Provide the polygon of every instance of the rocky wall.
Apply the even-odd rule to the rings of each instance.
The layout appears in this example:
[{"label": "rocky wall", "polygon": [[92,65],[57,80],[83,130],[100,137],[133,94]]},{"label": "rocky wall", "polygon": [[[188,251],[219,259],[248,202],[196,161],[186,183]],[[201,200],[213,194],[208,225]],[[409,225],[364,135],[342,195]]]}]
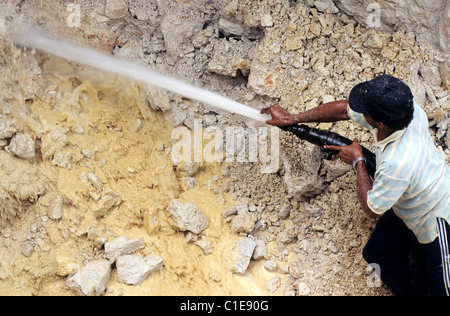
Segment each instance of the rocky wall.
[{"label": "rocky wall", "polygon": [[[30,220],[32,229],[3,233],[1,253],[22,247],[27,257],[38,256],[43,258],[57,248],[59,232],[63,232],[63,249],[80,248],[77,253],[85,261],[104,257],[99,240],[122,232],[146,227],[137,234],[152,240],[160,233],[172,232],[163,212],[170,199],[181,190],[200,206],[205,197],[228,196],[240,207],[224,217],[234,233],[276,245],[263,257],[283,275],[283,283],[270,287],[285,295],[386,294],[383,288],[368,288],[365,283],[366,266],[360,252],[375,222],[365,219],[359,210],[354,185],[355,174],[345,164],[323,161],[320,150],[285,134],[281,136],[281,164],[276,173],[260,175],[258,163],[234,164],[214,173],[214,180],[202,178],[202,171],[177,181],[169,162],[161,173],[170,176],[170,181],[153,172],[154,165],[147,166],[146,134],[160,141],[153,148],[163,158],[170,150],[170,141],[164,138],[170,126],[161,120],[162,112],[172,127],[185,126],[193,130],[193,120],[200,120],[207,127],[254,127],[253,122],[152,87],[140,87],[135,95],[139,109],[122,104],[116,109],[113,96],[120,93],[112,88],[100,93],[99,83],[86,83],[76,77],[58,84],[59,75],[44,76],[42,70],[50,58],[30,50],[20,54],[7,45],[1,47],[1,72],[0,127],[14,132],[0,138],[2,160],[1,171],[11,175],[16,168],[25,172],[0,180],[0,195],[9,211],[0,205],[0,226],[9,224],[19,215],[36,208],[38,215]],[[0,31],[11,22],[37,25],[57,35],[187,81],[259,109],[277,102],[293,112],[303,111],[329,101],[346,98],[354,85],[384,73],[395,75],[410,84],[418,102],[430,117],[430,129],[439,148],[450,159],[450,128],[446,55],[448,49],[448,11],[441,10],[446,1],[385,1],[381,3],[380,26],[368,25],[367,20],[375,11],[367,11],[370,1],[292,0],[243,1],[231,0],[162,0],[40,1],[0,1]],[[335,124],[318,124],[321,129],[330,129],[372,147],[372,135],[348,121]],[[91,175],[93,168],[104,173],[100,181],[104,183],[119,181],[123,184],[124,203],[115,206],[113,196],[97,188],[98,181]],[[181,274],[194,285],[203,272],[185,265],[182,258],[167,260],[167,271],[176,270],[173,281]],[[54,277],[52,268],[55,264],[50,256],[51,265],[37,272],[31,270],[34,290],[37,294],[46,282],[43,274]],[[10,271],[17,270],[26,275],[30,267],[14,267],[13,263],[0,261],[0,280],[9,280]],[[64,189],[64,213],[57,216],[48,211],[58,200],[58,184]],[[60,104],[67,96],[64,85],[80,94],[80,102]],[[56,254],[56,266],[65,268],[74,255],[64,250],[62,255]],[[114,161],[137,162],[137,167],[124,166],[120,171],[103,156],[112,156]],[[197,293],[225,281],[215,273]],[[12,135],[21,135],[22,151],[14,150]],[[164,126],[165,134],[150,132],[148,123]],[[58,70],[76,72],[79,68],[56,63]],[[75,141],[84,138],[84,134],[96,140],[81,146]],[[90,109],[82,101],[85,97],[99,101]],[[219,213],[222,203],[216,201],[208,215]],[[142,181],[144,195],[134,191],[135,182]],[[110,133],[115,134],[118,145],[109,146]],[[126,227],[114,220],[120,213],[126,220]],[[199,256],[203,265],[215,265],[207,257]],[[102,146],[90,152],[87,148],[100,140]],[[158,241],[158,251],[169,247],[165,241]],[[80,113],[88,117],[83,123],[76,120]],[[152,203],[152,199],[158,201],[158,208],[143,206]],[[176,245],[183,249],[187,242],[177,239]],[[139,133],[138,117],[147,134]],[[215,234],[211,230],[208,237],[218,245]],[[115,108],[110,113],[100,100]],[[63,176],[71,175],[69,184],[64,184]],[[89,215],[91,207],[100,219]],[[157,113],[158,122],[152,121],[153,111]],[[105,216],[104,209],[113,210],[111,215]],[[84,171],[85,175],[76,174],[77,167]],[[215,218],[217,226],[221,226],[221,218]],[[84,212],[72,211],[76,205]],[[71,273],[67,267],[61,275]],[[193,186],[200,190],[187,190]]]}]

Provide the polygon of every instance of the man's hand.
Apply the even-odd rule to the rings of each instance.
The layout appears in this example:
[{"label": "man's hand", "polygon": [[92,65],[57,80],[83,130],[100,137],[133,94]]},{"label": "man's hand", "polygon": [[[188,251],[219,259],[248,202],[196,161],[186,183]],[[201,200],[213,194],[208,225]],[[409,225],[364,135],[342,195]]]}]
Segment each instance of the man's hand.
[{"label": "man's hand", "polygon": [[331,150],[338,151],[340,152],[332,158],[332,161],[339,159],[345,163],[351,165],[352,165],[355,160],[363,156],[363,151],[357,140],[355,140],[353,144],[348,146],[326,146],[323,148]]},{"label": "man's hand", "polygon": [[267,122],[265,123],[272,125],[280,127],[292,125],[298,123],[295,121],[295,117],[286,110],[281,107],[277,104],[274,105],[270,107],[266,108],[265,108],[260,112],[263,114],[268,114],[272,115],[272,120],[265,121]]}]

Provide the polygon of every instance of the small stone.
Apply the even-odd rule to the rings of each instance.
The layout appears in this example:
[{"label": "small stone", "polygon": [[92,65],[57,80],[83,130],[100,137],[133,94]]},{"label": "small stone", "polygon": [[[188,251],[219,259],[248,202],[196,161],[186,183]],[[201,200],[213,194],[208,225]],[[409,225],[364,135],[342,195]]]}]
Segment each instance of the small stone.
[{"label": "small stone", "polygon": [[273,293],[278,289],[281,284],[281,278],[278,276],[273,278],[267,282],[267,288],[269,291]]},{"label": "small stone", "polygon": [[125,255],[117,258],[116,265],[118,276],[119,282],[127,284],[136,286],[141,284],[152,272],[158,271],[162,269],[164,265],[163,260],[160,256],[154,255],[150,255],[144,258],[136,255]]},{"label": "small stone", "polygon": [[259,239],[256,239],[256,246],[253,255],[253,260],[260,260],[265,258],[268,252],[268,250],[267,246],[265,242]]},{"label": "small stone", "polygon": [[275,272],[278,268],[278,263],[277,265],[276,261],[272,260],[269,260],[264,263],[264,267],[267,271],[271,272]]},{"label": "small stone", "polygon": [[30,257],[34,249],[34,246],[32,242],[27,240],[27,241],[24,242],[22,248],[22,254],[26,257]]},{"label": "small stone", "polygon": [[381,37],[377,34],[374,34],[370,36],[364,44],[364,46],[375,49],[381,49],[383,46],[383,41]]},{"label": "small stone", "polygon": [[8,147],[9,152],[14,155],[20,158],[27,159],[31,159],[35,157],[35,144],[33,139],[28,134],[24,133],[16,133],[13,137]]},{"label": "small stone", "polygon": [[235,242],[235,246],[230,255],[231,264],[232,264],[231,270],[234,274],[239,275],[244,275],[250,263],[254,250],[256,246],[256,242],[251,238],[245,237]]},{"label": "small stone", "polygon": [[245,233],[249,234],[254,230],[255,224],[255,219],[254,214],[247,212],[243,212],[234,217],[231,222],[231,229],[236,233]]},{"label": "small stone", "polygon": [[102,191],[103,189],[103,185],[99,179],[98,178],[96,174],[92,173],[88,173],[87,176],[88,181],[99,191]]},{"label": "small stone", "polygon": [[92,210],[93,215],[97,218],[99,218],[105,216],[114,206],[116,202],[115,199],[111,196],[107,195],[102,197],[98,203]]},{"label": "small stone", "polygon": [[96,261],[93,261],[89,263],[77,272],[69,276],[67,280],[67,284],[70,288],[78,293],[78,294],[88,296],[100,296],[105,292],[107,283],[109,282],[111,269],[111,263],[106,260],[100,260]]},{"label": "small stone", "polygon": [[108,259],[113,262],[120,256],[132,254],[134,252],[140,249],[144,248],[144,243],[142,239],[134,239],[127,237],[120,237],[111,242],[105,242],[105,254]]},{"label": "small stone", "polygon": [[128,9],[127,4],[125,0],[107,0],[106,3],[105,13],[109,18],[114,19],[118,19],[125,18],[128,12]]},{"label": "small stone", "polygon": [[197,206],[191,203],[181,203],[177,200],[172,200],[168,206],[167,210],[171,215],[173,219],[173,226],[180,231],[190,231],[196,234],[199,234],[209,226],[209,220],[201,211]]},{"label": "small stone", "polygon": [[11,120],[3,119],[0,115],[0,139],[10,138],[11,137],[18,131],[16,126],[17,122],[15,120]]},{"label": "small stone", "polygon": [[202,249],[205,254],[208,255],[212,253],[213,247],[212,249],[212,244],[210,241],[203,239],[201,240],[195,241],[194,244],[195,245]]},{"label": "small stone", "polygon": [[184,177],[193,177],[199,169],[200,165],[198,163],[194,162],[188,162],[183,164],[182,164],[177,167],[177,172],[179,176]]},{"label": "small stone", "polygon": [[57,220],[62,218],[62,211],[64,199],[62,195],[61,194],[57,194],[50,202],[47,213],[48,217],[53,220]]},{"label": "small stone", "polygon": [[272,16],[270,14],[266,14],[261,17],[261,26],[266,27],[272,27],[274,25]]},{"label": "small stone", "polygon": [[81,151],[82,155],[86,158],[92,158],[94,154],[95,153],[91,150],[87,149],[82,149]]},{"label": "small stone", "polygon": [[298,292],[299,296],[308,296],[311,292],[310,288],[308,284],[304,282],[298,282]]},{"label": "small stone", "polygon": [[186,190],[190,190],[195,188],[198,184],[198,180],[192,177],[186,177],[182,179],[186,188]]}]

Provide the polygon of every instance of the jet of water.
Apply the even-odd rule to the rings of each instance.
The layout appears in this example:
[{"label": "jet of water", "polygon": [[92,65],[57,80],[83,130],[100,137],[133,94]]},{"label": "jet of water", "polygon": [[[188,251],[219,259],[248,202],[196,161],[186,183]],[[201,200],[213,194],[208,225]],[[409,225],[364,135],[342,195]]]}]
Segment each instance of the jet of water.
[{"label": "jet of water", "polygon": [[26,30],[28,31],[19,31],[9,32],[9,37],[19,45],[28,46],[70,61],[90,66],[147,83],[178,94],[190,99],[196,100],[213,107],[244,116],[261,122],[265,122],[271,118],[270,115],[266,115],[262,114],[257,110],[217,94],[156,72],[124,60],[112,57],[89,48],[82,47],[66,42],[49,38],[35,31]]}]

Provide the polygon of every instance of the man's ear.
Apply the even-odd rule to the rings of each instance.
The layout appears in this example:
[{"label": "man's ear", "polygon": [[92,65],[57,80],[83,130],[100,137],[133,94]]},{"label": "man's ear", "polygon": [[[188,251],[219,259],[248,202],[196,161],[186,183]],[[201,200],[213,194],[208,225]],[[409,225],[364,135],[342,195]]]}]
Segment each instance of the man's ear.
[{"label": "man's ear", "polygon": [[384,123],[376,121],[375,122],[376,128],[380,130],[385,128],[387,127]]}]

